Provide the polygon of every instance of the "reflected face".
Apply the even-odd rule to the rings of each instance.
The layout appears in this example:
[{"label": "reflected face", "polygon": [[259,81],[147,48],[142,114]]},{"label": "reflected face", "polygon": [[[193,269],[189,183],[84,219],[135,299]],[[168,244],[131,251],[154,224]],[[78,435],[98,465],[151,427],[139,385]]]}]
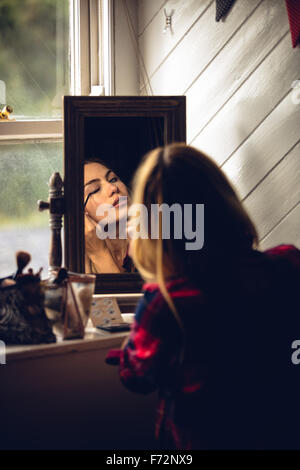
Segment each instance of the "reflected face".
[{"label": "reflected face", "polygon": [[96,221],[100,221],[103,217],[95,215],[100,204],[110,204],[115,207],[117,219],[119,212],[119,205],[118,203],[119,197],[123,196],[128,197],[128,191],[126,186],[112,170],[101,164],[96,162],[92,162],[84,165],[84,198],[85,210],[89,215],[92,218]]}]

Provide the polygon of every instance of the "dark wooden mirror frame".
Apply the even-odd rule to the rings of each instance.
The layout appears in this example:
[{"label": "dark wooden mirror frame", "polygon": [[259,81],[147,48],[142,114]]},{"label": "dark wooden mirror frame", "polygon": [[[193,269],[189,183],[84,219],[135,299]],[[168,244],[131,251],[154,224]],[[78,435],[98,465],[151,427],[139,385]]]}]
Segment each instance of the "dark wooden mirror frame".
[{"label": "dark wooden mirror frame", "polygon": [[[135,96],[101,97],[79,96],[64,96],[64,103],[64,184],[65,204],[64,227],[64,242],[65,266],[70,270],[76,272],[84,272],[84,249],[85,245],[84,236],[83,183],[83,164],[85,157],[85,120],[92,117],[140,117],[163,118],[164,126],[164,145],[173,142],[186,142],[186,103],[185,96],[159,96],[143,97]],[[96,282],[95,293],[136,293],[141,291],[141,287],[143,282],[139,274],[131,273],[120,274],[96,274]]]}]

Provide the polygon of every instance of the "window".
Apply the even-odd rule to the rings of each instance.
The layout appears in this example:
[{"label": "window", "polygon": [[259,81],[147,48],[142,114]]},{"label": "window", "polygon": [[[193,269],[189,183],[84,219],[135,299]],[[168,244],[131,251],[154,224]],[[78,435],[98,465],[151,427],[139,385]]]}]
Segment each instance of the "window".
[{"label": "window", "polygon": [[8,103],[13,107],[16,119],[61,117],[61,96],[69,92],[68,61],[68,0],[49,0],[45,1],[33,0],[2,0],[0,4],[0,32],[1,42],[0,65],[2,85],[2,93],[1,102]]},{"label": "window", "polygon": [[15,144],[2,144],[0,148],[1,155],[0,160],[0,213],[1,217],[0,236],[0,278],[14,272],[16,266],[15,257],[15,252],[19,250],[26,250],[32,255],[31,267],[37,270],[43,266],[43,276],[47,278],[48,256],[50,237],[48,213],[38,213],[36,200],[41,199],[47,200],[48,195],[47,182],[54,171],[62,171],[62,142],[50,143],[39,142]]},{"label": "window", "polygon": [[48,198],[48,188],[47,184],[52,173],[58,170],[62,175],[63,159],[63,95],[110,94],[112,88],[111,59],[111,0],[0,0],[0,107],[8,104],[13,108],[12,121],[0,121],[0,278],[15,271],[15,252],[20,249],[29,251],[32,256],[31,266],[35,269],[44,268],[44,277],[47,276],[50,233],[48,225],[48,214],[38,213],[36,200]]}]

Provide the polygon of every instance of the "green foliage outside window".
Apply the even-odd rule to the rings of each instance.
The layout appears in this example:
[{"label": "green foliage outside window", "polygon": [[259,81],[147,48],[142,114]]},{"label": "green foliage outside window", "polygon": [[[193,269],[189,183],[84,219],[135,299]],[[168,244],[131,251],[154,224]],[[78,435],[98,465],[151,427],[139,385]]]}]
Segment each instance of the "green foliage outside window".
[{"label": "green foliage outside window", "polygon": [[68,29],[68,0],[0,0],[0,80],[6,84],[6,103],[2,103],[4,92],[0,96],[0,104],[10,104],[14,110],[14,115],[29,117],[49,118],[61,115],[62,96],[68,93],[69,84],[68,67],[69,44]]},{"label": "green foliage outside window", "polygon": [[44,225],[48,223],[48,212],[44,216],[38,212],[37,205],[37,200],[42,199],[47,200],[48,196],[48,182],[51,175],[54,171],[58,171],[62,174],[62,143],[46,144],[34,144],[0,145],[0,226],[2,229],[6,226],[17,225]]}]

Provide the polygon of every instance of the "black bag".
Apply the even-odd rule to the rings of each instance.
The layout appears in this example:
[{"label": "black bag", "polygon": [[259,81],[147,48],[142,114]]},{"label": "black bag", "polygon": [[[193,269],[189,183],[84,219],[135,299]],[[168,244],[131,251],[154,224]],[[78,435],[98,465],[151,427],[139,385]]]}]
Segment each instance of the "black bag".
[{"label": "black bag", "polygon": [[[52,331],[49,320],[47,319],[44,308],[44,294],[39,273],[33,274],[32,270],[29,270],[28,274],[22,274],[23,268],[21,258],[24,253],[17,253],[18,270],[15,276],[10,276],[6,278],[0,279],[0,339],[7,344],[28,344],[51,343],[55,342],[56,338]],[[27,255],[25,266],[30,260],[30,255]]]}]

